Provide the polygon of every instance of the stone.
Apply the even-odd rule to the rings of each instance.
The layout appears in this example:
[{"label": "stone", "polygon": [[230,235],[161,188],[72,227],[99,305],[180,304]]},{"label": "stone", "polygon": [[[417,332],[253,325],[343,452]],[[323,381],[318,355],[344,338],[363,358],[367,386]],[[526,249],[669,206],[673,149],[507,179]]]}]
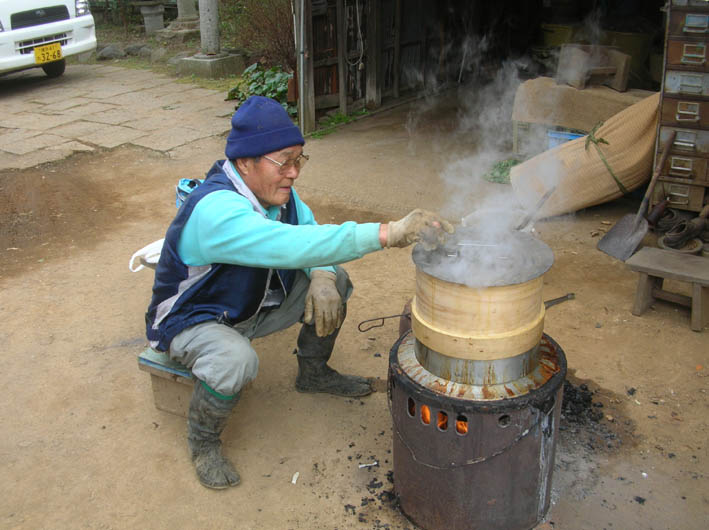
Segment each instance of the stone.
[{"label": "stone", "polygon": [[146,58],[150,58],[152,57],[153,49],[146,45],[141,48],[139,52],[139,56],[142,57]]},{"label": "stone", "polygon": [[176,55],[172,57],[168,60],[168,64],[173,65],[177,65],[178,62],[182,59],[189,57],[193,55],[193,53],[189,52],[181,52]]},{"label": "stone", "polygon": [[146,46],[144,43],[137,43],[133,44],[130,44],[126,46],[124,50],[127,55],[137,56],[140,55],[141,50]]},{"label": "stone", "polygon": [[196,40],[200,38],[200,33],[199,29],[174,29],[170,27],[157,31],[155,34],[156,39],[163,42],[183,43],[190,40]]},{"label": "stone", "polygon": [[198,12],[195,6],[194,0],[177,0],[178,14],[178,20],[190,20],[198,18]]},{"label": "stone", "polygon": [[210,56],[199,54],[194,56],[181,59],[177,62],[177,71],[178,75],[195,75],[199,77],[212,78],[224,78],[233,75],[240,75],[246,67],[243,55],[237,55],[223,54]]},{"label": "stone", "polygon": [[151,62],[158,62],[165,58],[167,54],[167,50],[163,47],[159,47],[159,48],[154,49],[151,54],[150,57]]},{"label": "stone", "polygon": [[160,4],[161,5],[145,5],[141,6],[141,13],[143,16],[146,35],[153,35],[155,32],[164,28],[164,21],[163,17],[164,11],[164,6]]},{"label": "stone", "polygon": [[115,44],[109,44],[97,53],[97,60],[106,60],[113,59],[124,58],[126,55],[125,51],[119,46]]}]

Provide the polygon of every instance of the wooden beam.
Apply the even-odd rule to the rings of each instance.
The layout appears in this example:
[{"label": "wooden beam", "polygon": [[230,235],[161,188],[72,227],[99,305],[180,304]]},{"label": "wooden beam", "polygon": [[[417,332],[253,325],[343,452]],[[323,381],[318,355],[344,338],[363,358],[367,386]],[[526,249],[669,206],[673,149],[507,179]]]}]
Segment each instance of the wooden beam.
[{"label": "wooden beam", "polygon": [[369,10],[367,20],[367,52],[366,63],[367,67],[366,78],[366,91],[365,96],[366,106],[372,110],[381,106],[381,30],[382,23],[381,18],[381,0],[368,0]]},{"label": "wooden beam", "polygon": [[346,34],[345,17],[344,0],[337,0],[336,7],[337,31],[337,47],[338,79],[339,109],[341,114],[347,115],[347,68]]},{"label": "wooden beam", "polygon": [[[312,17],[311,0],[295,0],[296,22],[296,46],[299,58],[298,63],[298,77],[303,80],[303,90],[298,92],[299,104],[299,120],[302,133],[306,134],[315,130],[315,114],[314,79],[312,53]],[[301,42],[301,28],[303,28],[303,53],[301,58],[299,47]],[[304,8],[302,13],[300,7]]]},{"label": "wooden beam", "polygon": [[316,129],[316,115],[314,83],[313,50],[312,23],[312,0],[304,0],[305,6],[305,73],[306,77],[304,106],[305,110],[304,123],[304,134],[310,133]]}]

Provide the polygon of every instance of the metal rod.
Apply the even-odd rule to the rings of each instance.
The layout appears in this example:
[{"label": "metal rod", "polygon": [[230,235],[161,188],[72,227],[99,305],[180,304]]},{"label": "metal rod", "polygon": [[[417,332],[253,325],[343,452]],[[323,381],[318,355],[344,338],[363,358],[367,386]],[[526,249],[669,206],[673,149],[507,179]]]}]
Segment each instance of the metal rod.
[{"label": "metal rod", "polygon": [[[410,313],[403,313],[394,315],[386,316],[370,319],[363,321],[358,324],[358,330],[361,332],[365,332],[378,327],[383,327],[385,319],[398,318],[403,316],[408,317],[412,314]],[[379,322],[363,329],[362,326],[371,322]]]},{"label": "metal rod", "polygon": [[575,294],[573,293],[569,293],[565,295],[564,296],[548,300],[544,302],[545,309],[547,309],[552,306],[563,302],[568,300],[575,299]]}]

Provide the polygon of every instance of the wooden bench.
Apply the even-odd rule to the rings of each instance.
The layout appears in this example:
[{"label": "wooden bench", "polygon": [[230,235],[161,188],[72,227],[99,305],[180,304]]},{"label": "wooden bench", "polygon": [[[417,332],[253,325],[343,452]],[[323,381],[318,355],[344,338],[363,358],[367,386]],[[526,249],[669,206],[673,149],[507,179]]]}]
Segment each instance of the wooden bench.
[{"label": "wooden bench", "polygon": [[139,355],[138,360],[139,369],[150,374],[154,403],[157,409],[182,416],[186,419],[195,379],[190,370],[184,366],[171,360],[167,354],[148,348]]},{"label": "wooden bench", "polygon": [[[642,315],[656,299],[672,302],[691,308],[691,329],[695,331],[702,331],[709,318],[709,258],[666,250],[656,248],[644,247],[625,262],[630,269],[640,273],[633,310],[634,315]],[[691,283],[692,295],[688,296],[667,291],[663,289],[663,282],[666,278]]]}]

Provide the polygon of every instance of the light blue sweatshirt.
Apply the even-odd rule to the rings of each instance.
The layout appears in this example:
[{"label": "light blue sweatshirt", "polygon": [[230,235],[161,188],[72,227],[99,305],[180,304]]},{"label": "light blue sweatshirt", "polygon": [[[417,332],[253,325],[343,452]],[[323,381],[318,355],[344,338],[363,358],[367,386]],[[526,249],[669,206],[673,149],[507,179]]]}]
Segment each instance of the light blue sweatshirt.
[{"label": "light blue sweatshirt", "polygon": [[[311,211],[292,188],[299,224],[291,225],[277,221],[280,207],[274,206],[265,209],[259,205],[255,206],[243,195],[228,191],[215,191],[205,196],[195,207],[181,234],[178,246],[178,252],[183,262],[189,266],[200,266],[215,263],[223,263],[275,269],[303,269],[309,276],[311,268],[322,268],[333,271],[331,266],[359,258],[368,253],[382,249],[379,239],[379,223],[364,223],[346,222],[340,225],[318,225]],[[236,178],[242,186],[244,180],[233,172],[230,179]]]}]

